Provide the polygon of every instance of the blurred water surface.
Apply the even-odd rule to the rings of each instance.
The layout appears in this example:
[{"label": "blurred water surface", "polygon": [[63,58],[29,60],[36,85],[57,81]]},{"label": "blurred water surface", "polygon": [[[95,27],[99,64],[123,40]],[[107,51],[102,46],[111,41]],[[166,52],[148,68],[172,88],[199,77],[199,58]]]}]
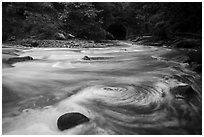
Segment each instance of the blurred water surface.
[{"label": "blurred water surface", "polygon": [[[34,58],[34,61],[21,62],[13,64],[14,67],[7,67],[2,69],[3,105],[2,110],[3,114],[2,125],[3,134],[201,134],[201,77],[197,74],[187,68],[187,64],[183,63],[178,59],[182,56],[182,52],[171,49],[160,47],[151,47],[138,45],[130,46],[124,43],[124,46],[103,48],[81,49],[41,48],[35,48],[21,51],[19,56],[30,56]],[[58,130],[56,123],[59,116],[68,112],[79,112],[90,118],[90,122],[83,124],[62,132]],[[83,60],[83,56],[96,57],[92,60]],[[190,90],[186,91],[187,86]]]}]

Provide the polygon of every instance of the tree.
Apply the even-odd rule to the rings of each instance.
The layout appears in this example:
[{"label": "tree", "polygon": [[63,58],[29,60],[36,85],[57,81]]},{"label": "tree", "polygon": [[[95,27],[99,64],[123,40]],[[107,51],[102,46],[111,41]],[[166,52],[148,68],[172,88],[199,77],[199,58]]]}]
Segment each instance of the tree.
[{"label": "tree", "polygon": [[191,33],[202,34],[202,3],[196,2],[160,2],[151,3],[147,2],[100,2],[102,3],[94,2],[45,2],[42,3],[38,2],[25,2],[21,3],[7,2],[3,2],[3,6],[2,10],[3,16],[2,20],[3,28],[3,41],[14,35],[18,38],[23,38],[35,35],[39,39],[54,39],[54,32],[70,33],[79,38],[91,39],[96,40],[105,39],[106,31],[110,25],[119,22],[127,26],[132,34],[137,35],[149,34],[160,39],[167,39],[173,37],[177,33]]}]

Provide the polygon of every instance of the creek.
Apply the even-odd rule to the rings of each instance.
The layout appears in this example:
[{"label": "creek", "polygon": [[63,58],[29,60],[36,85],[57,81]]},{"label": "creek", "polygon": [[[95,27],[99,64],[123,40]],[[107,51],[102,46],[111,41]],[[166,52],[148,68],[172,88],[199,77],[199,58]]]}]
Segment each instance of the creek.
[{"label": "creek", "polygon": [[[31,61],[20,62],[12,64],[12,67],[3,67],[2,72],[2,85],[3,89],[2,104],[2,128],[3,134],[80,134],[142,134],[201,134],[202,124],[202,102],[202,97],[201,93],[202,87],[201,76],[187,68],[188,64],[181,62],[184,57],[184,52],[164,47],[156,47],[137,45],[132,45],[126,42],[121,41],[120,46],[101,48],[72,49],[64,48],[35,48],[20,50],[19,56],[30,56],[35,59]],[[67,130],[61,131],[57,128],[57,119],[63,114],[70,112],[79,112],[88,117],[90,121]],[[83,56],[93,57],[93,60],[83,60]]]}]

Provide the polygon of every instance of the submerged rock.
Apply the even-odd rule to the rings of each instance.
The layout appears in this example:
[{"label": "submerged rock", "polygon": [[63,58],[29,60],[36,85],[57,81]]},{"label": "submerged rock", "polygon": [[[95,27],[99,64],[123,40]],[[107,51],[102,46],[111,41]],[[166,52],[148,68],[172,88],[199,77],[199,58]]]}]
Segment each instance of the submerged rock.
[{"label": "submerged rock", "polygon": [[[85,56],[81,59],[86,60],[105,60],[113,58],[111,57],[91,57]],[[126,50],[125,49],[125,51],[126,51]]]},{"label": "submerged rock", "polygon": [[64,114],[58,118],[57,125],[59,129],[59,130],[63,131],[64,130],[69,129],[78,125],[89,121],[89,119],[87,117],[82,114],[77,112],[72,112],[74,113],[68,113]]},{"label": "submerged rock", "polygon": [[85,56],[81,59],[85,60],[89,60],[91,59],[87,56]]},{"label": "submerged rock", "polygon": [[10,58],[6,61],[8,61],[8,63],[12,64],[13,63],[26,61],[33,60],[33,58],[29,56],[24,56],[26,57],[14,57]]}]

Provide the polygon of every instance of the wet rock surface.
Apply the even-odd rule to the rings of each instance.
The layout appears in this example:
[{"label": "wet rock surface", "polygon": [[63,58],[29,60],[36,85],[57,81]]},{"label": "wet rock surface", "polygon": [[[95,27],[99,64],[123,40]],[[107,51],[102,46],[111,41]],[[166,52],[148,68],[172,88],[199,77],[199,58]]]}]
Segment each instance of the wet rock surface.
[{"label": "wet rock surface", "polygon": [[85,56],[81,59],[85,60],[89,60],[91,59],[87,56]]},{"label": "wet rock surface", "polygon": [[8,59],[8,63],[13,64],[14,63],[28,61],[33,60],[33,58],[29,56],[24,56],[26,57],[13,57]]},{"label": "wet rock surface", "polygon": [[[26,47],[37,47],[39,44],[37,40],[32,39],[28,38],[30,39],[22,39],[21,41],[17,42],[19,44]],[[15,43],[15,42],[14,41],[14,43]]]},{"label": "wet rock surface", "polygon": [[113,57],[91,57],[85,56],[81,59],[86,60],[104,60],[112,58]]},{"label": "wet rock surface", "polygon": [[64,114],[58,118],[57,123],[58,129],[62,131],[68,129],[69,129],[78,125],[84,123],[88,122],[89,120],[87,117],[82,114],[77,112],[72,112],[74,113],[68,113]]},{"label": "wet rock surface", "polygon": [[16,45],[26,47],[34,47],[51,48],[57,47],[60,48],[102,48],[116,46],[113,44],[117,42],[115,41],[107,41],[97,42],[90,40],[73,39],[75,38],[71,39],[65,40],[41,40],[29,39],[25,39],[17,41],[11,41],[8,43],[6,43],[7,45],[16,46]]},{"label": "wet rock surface", "polygon": [[173,92],[174,93],[176,97],[180,98],[184,98],[188,100],[194,97],[192,96],[195,96],[196,92],[191,86],[187,85],[182,85],[184,86],[179,86],[172,89],[171,88],[171,92]]}]

